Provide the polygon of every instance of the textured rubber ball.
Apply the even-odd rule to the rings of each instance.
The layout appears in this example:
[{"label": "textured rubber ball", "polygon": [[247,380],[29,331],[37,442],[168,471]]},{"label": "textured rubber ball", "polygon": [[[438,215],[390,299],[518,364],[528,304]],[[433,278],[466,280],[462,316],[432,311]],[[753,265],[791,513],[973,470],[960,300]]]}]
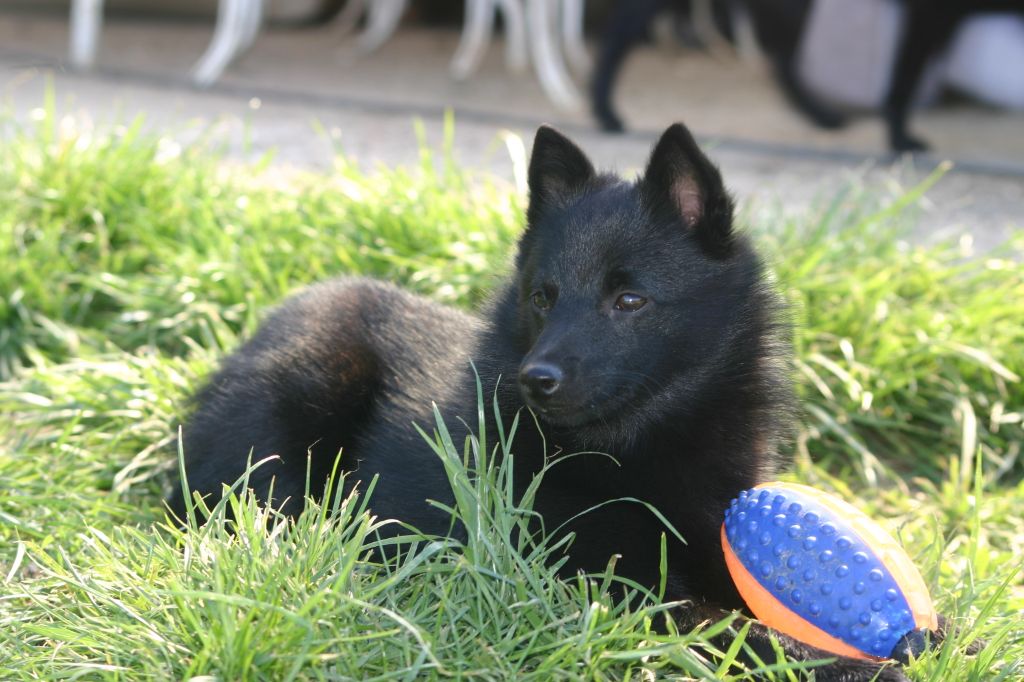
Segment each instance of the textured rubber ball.
[{"label": "textured rubber ball", "polygon": [[[807,486],[778,482],[764,484],[740,493],[730,506],[721,533],[723,550],[731,576],[748,607],[765,624],[792,637],[832,653],[859,658],[908,660],[925,650],[928,630],[937,629],[937,615],[920,573],[898,543],[875,522],[839,498]],[[772,522],[753,522],[746,513],[734,513],[741,506],[752,507],[770,504]],[[773,551],[756,553],[742,552],[747,546],[771,547]]]}]

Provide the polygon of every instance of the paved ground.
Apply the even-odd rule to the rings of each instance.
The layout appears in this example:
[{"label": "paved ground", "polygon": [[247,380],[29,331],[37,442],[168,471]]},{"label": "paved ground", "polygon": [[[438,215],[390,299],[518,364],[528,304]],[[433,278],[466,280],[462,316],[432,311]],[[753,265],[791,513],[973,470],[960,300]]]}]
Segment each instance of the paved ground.
[{"label": "paved ground", "polygon": [[[500,44],[494,45],[480,72],[468,82],[456,83],[447,76],[447,64],[458,38],[454,32],[406,29],[373,56],[358,55],[351,39],[330,28],[271,30],[261,35],[254,48],[210,91],[192,89],[184,76],[209,39],[210,25],[112,20],[106,26],[97,71],[80,75],[63,70],[67,27],[63,17],[0,12],[0,87],[15,119],[26,119],[42,102],[47,82],[53,82],[61,110],[100,124],[121,121],[142,112],[151,128],[186,140],[213,127],[233,158],[252,158],[274,149],[276,168],[328,168],[334,144],[317,132],[318,125],[339,135],[341,150],[365,164],[413,162],[417,148],[412,119],[422,119],[430,141],[440,140],[444,109],[456,112],[456,153],[462,163],[510,176],[512,167],[497,135],[508,128],[528,138],[539,122],[554,122],[578,139],[600,165],[626,171],[639,168],[659,130],[671,121],[683,119],[712,147],[727,180],[743,201],[779,203],[795,211],[829,197],[851,179],[863,178],[885,191],[912,184],[933,168],[941,157],[895,163],[884,155],[879,121],[865,118],[837,136],[814,130],[785,106],[769,79],[759,70],[732,60],[646,49],[628,63],[621,93],[624,114],[637,131],[624,136],[608,136],[593,131],[585,114],[561,112],[550,106],[531,75],[510,75],[502,64]],[[923,113],[915,119],[916,129],[955,162],[954,171],[928,195],[917,231],[923,240],[971,231],[982,250],[1002,240],[1012,229],[1024,227],[1024,116],[961,105]]]}]

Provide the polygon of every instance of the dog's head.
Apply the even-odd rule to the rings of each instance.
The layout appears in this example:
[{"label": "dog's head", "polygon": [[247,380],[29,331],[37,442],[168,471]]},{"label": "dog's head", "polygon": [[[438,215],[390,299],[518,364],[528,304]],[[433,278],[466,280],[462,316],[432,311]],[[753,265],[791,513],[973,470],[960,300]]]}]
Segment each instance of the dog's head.
[{"label": "dog's head", "polygon": [[544,422],[571,430],[595,445],[620,442],[651,421],[696,408],[711,381],[753,372],[736,365],[756,361],[757,347],[746,356],[735,348],[740,337],[752,335],[753,300],[761,282],[760,266],[743,239],[733,233],[733,206],[717,168],[707,159],[683,124],[669,127],[655,146],[643,176],[633,183],[598,173],[579,147],[550,127],[541,127],[536,136],[530,165],[528,221],[517,258],[518,325],[523,354],[518,379],[522,397]]}]

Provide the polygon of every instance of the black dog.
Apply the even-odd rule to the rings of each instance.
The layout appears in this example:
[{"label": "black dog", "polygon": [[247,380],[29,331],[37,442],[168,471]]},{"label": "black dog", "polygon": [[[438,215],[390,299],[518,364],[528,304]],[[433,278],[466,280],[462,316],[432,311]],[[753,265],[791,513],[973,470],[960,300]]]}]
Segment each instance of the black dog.
[{"label": "black dog", "polygon": [[[599,451],[614,456],[579,455],[549,469],[534,504],[550,530],[599,503],[631,497],[654,504],[687,540],[668,540],[668,598],[692,600],[679,616],[683,628],[743,606],[725,568],[718,532],[730,498],[773,474],[775,448],[790,422],[791,391],[786,364],[791,351],[777,296],[764,280],[762,264],[746,238],[732,230],[733,205],[717,171],[682,125],[673,125],[659,139],[642,179],[632,183],[598,173],[577,146],[549,127],[538,130],[529,169],[530,202],[513,274],[479,319],[378,282],[346,278],[316,286],[286,302],[198,393],[195,412],[184,430],[185,466],[191,488],[216,500],[223,485],[242,477],[251,448],[253,462],[276,453],[281,459],[258,468],[249,482],[258,496],[296,515],[302,507],[310,451],[313,491],[322,489],[340,449],[348,486],[380,476],[370,504],[376,516],[405,520],[428,534],[449,533],[452,519],[425,500],[453,501],[442,464],[412,428],[414,421],[429,428],[433,400],[453,428],[461,417],[475,429],[476,397],[473,361],[488,397],[496,392],[504,421],[526,407],[535,413],[548,448],[530,419],[523,420],[513,446],[520,493],[553,452]],[[565,571],[601,572],[616,553],[618,573],[653,588],[658,585],[662,522],[644,506],[621,501],[603,506],[568,523],[576,536]],[[842,658],[817,669],[817,680],[905,679],[899,668]],[[768,631],[755,624],[746,640],[763,660],[775,660]],[[829,655],[778,635],[788,655],[800,661]],[[170,503],[180,517],[185,504],[180,497]]]},{"label": "black dog", "polygon": [[[838,128],[844,124],[843,116],[823,102],[805,87],[798,73],[798,55],[801,37],[813,0],[714,0],[713,7],[718,26],[730,38],[734,6],[742,5],[750,14],[757,39],[784,94],[793,106],[810,118],[817,125],[824,128]],[[615,82],[628,54],[644,39],[655,16],[669,7],[687,13],[690,8],[689,0],[619,0],[613,7],[602,38],[598,59],[591,79],[591,111],[602,129],[612,132],[623,131],[624,124],[616,112],[612,101]]]},{"label": "black dog", "polygon": [[[902,0],[906,7],[903,28],[883,109],[890,148],[894,151],[923,151],[929,147],[926,142],[909,133],[908,122],[912,102],[921,78],[929,61],[948,45],[958,27],[971,15],[987,12],[1024,12],[1024,0]],[[730,33],[731,6],[742,4],[750,14],[759,43],[769,61],[781,90],[792,105],[818,126],[827,129],[837,129],[846,124],[844,115],[823,101],[803,84],[798,71],[797,58],[804,27],[814,0],[715,0],[714,4],[723,29]],[[644,37],[651,21],[658,12],[672,5],[688,5],[684,0],[620,0],[614,8],[602,41],[600,53],[591,84],[591,109],[600,126],[607,131],[621,131],[624,127],[612,104],[615,80],[627,55]]]},{"label": "black dog", "polygon": [[930,60],[948,45],[956,30],[968,16],[985,12],[1024,12],[1024,0],[904,0],[907,7],[903,33],[894,66],[884,111],[890,146],[894,151],[922,151],[928,148],[928,143],[908,133],[908,120],[911,103],[924,70]]}]

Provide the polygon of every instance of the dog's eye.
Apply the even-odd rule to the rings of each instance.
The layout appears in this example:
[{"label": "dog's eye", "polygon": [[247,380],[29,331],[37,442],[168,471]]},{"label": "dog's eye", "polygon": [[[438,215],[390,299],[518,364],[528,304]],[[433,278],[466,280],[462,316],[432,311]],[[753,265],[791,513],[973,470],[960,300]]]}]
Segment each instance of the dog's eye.
[{"label": "dog's eye", "polygon": [[647,299],[638,295],[630,293],[623,293],[617,298],[614,306],[616,310],[628,312],[634,312],[642,308],[647,303]]},{"label": "dog's eye", "polygon": [[539,290],[531,294],[531,301],[535,308],[543,312],[545,312],[549,310],[551,306],[551,302],[543,291]]}]

